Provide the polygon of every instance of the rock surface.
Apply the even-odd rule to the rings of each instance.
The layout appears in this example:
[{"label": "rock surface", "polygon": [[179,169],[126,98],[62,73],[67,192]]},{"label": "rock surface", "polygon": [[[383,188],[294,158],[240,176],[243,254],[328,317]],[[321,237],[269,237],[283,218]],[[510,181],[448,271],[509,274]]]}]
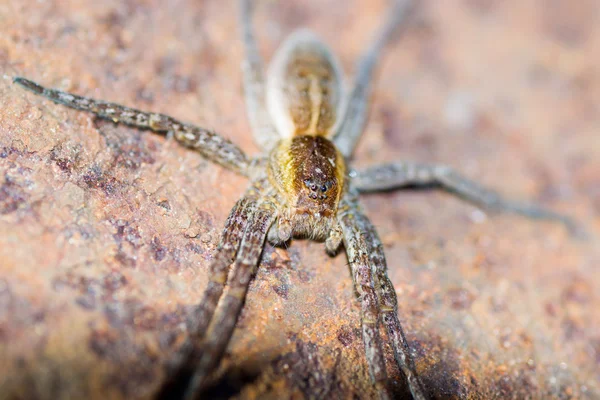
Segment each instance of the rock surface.
[{"label": "rock surface", "polygon": [[[49,86],[170,115],[217,130],[251,153],[256,152],[246,119],[240,80],[241,47],[238,36],[235,2],[206,1],[109,0],[102,2],[9,0],[0,5],[0,373],[0,399],[151,398],[163,378],[162,366],[186,334],[184,320],[207,283],[207,270],[228,210],[244,190],[245,180],[208,163],[199,156],[159,136],[102,121],[36,97],[11,83],[14,76],[24,76]],[[600,245],[600,65],[600,5],[593,0],[504,2],[491,0],[427,1],[421,3],[380,67],[367,132],[355,157],[355,165],[369,165],[383,160],[408,159],[446,163],[514,198],[529,199],[578,218],[590,233],[589,240],[572,239],[561,226],[507,215],[491,215],[442,192],[410,191],[364,196],[364,205],[385,243],[390,273],[399,295],[401,318],[416,356],[419,371],[435,398],[598,398],[600,394]],[[343,254],[329,259],[322,244],[296,240],[288,250],[267,247],[230,346],[209,394],[215,398],[372,398],[359,327],[359,313]],[[306,25],[319,33],[335,50],[348,74],[386,8],[384,0],[258,2],[256,25],[262,53],[268,58],[282,39],[295,28]],[[397,396],[405,394],[388,355]]]}]

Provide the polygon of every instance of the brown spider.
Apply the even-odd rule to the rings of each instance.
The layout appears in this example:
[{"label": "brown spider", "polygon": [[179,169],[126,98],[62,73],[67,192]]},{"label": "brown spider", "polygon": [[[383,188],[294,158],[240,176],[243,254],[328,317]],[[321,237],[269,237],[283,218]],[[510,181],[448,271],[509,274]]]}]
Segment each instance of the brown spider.
[{"label": "brown spider", "polygon": [[[362,335],[371,378],[381,398],[389,397],[384,357],[378,323],[384,324],[397,363],[414,398],[425,400],[427,391],[416,373],[412,356],[398,317],[396,292],[387,275],[383,246],[374,227],[362,211],[358,199],[358,193],[394,189],[409,186],[438,186],[485,207],[518,213],[528,217],[558,220],[573,229],[574,223],[562,215],[533,206],[509,201],[458,174],[447,166],[403,162],[381,165],[357,171],[347,165],[365,124],[373,69],[384,47],[407,12],[408,0],[394,0],[386,20],[358,64],[354,85],[348,94],[343,93],[341,68],[329,48],[310,32],[302,30],[291,35],[276,54],[265,76],[251,27],[251,0],[240,0],[242,35],[245,49],[244,80],[246,103],[253,134],[264,153],[252,159],[233,143],[214,132],[178,121],[166,115],[145,112],[44,87],[24,78],[15,78],[15,82],[36,93],[57,102],[113,121],[168,134],[183,145],[198,151],[206,158],[250,179],[249,189],[233,208],[226,222],[217,252],[210,266],[210,282],[190,321],[188,340],[173,359],[169,374],[170,382],[184,382],[187,398],[197,397],[221,359],[232,335],[253,274],[266,241],[277,245],[298,237],[325,241],[326,251],[333,255],[343,242],[353,279],[361,304]],[[171,386],[165,385],[161,393],[167,397]]]}]

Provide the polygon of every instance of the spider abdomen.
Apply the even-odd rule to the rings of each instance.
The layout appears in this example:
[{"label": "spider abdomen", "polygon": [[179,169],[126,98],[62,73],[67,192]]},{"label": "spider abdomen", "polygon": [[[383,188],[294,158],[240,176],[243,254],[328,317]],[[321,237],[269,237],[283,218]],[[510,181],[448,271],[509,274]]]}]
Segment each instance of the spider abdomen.
[{"label": "spider abdomen", "polygon": [[306,135],[319,136],[330,136],[336,123],[339,118],[342,93],[341,74],[337,61],[328,47],[309,31],[301,30],[291,35],[281,47],[274,58],[269,70],[267,85],[267,100],[270,113],[277,130],[282,137],[286,137]]}]

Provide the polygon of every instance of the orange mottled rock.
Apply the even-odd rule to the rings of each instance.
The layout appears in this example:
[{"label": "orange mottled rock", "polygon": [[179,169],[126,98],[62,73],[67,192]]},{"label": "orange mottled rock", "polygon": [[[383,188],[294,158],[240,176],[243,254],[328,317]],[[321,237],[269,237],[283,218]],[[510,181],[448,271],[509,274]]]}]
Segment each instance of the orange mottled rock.
[{"label": "orange mottled rock", "polygon": [[[52,87],[170,115],[220,132],[250,153],[254,152],[241,91],[241,49],[234,1],[118,1],[92,2],[9,0],[0,6],[0,321],[0,398],[151,398],[163,378],[163,364],[186,336],[185,319],[206,285],[208,269],[225,216],[244,190],[245,180],[207,162],[197,154],[159,136],[98,120],[34,96],[11,83],[14,76],[25,76]],[[417,360],[417,368],[437,398],[597,398],[600,394],[600,291],[598,234],[600,229],[600,143],[598,139],[600,92],[600,26],[596,22],[600,9],[595,1],[506,2],[476,0],[422,1],[399,41],[389,50],[378,73],[367,132],[355,157],[355,166],[402,158],[445,163],[513,198],[531,199],[580,219],[592,235],[586,242],[571,239],[561,226],[504,215],[492,216],[441,192],[408,191],[364,196],[365,208],[385,242],[390,274],[400,301],[400,315]],[[359,312],[344,256],[327,257],[323,244],[295,240],[288,250],[267,248],[224,362],[213,378],[212,395],[248,399],[338,395],[343,398],[372,396],[359,328]],[[304,26],[315,30],[336,52],[348,77],[387,3],[383,1],[312,1],[258,2],[256,25],[262,52],[267,58],[293,28]]]}]

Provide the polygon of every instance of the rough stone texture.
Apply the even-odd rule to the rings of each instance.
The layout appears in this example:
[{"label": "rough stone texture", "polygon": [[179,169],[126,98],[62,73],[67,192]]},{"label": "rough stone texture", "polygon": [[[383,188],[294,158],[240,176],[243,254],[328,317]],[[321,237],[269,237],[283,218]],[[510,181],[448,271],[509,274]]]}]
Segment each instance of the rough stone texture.
[{"label": "rough stone texture", "polygon": [[[39,98],[10,83],[19,74],[51,86],[144,109],[155,110],[215,129],[254,153],[241,93],[240,70],[241,55],[234,2],[207,1],[108,0],[103,2],[7,0],[0,5],[0,399],[149,398],[162,380],[162,364],[185,336],[184,319],[207,283],[207,267],[229,208],[243,191],[246,182],[162,137],[102,121]],[[385,242],[391,277],[398,291],[402,321],[416,353],[419,371],[437,398],[600,398],[600,243],[600,134],[600,4],[594,0],[564,1],[431,0],[422,2],[402,38],[388,54],[379,72],[369,127],[355,159],[358,165],[402,158],[446,163],[514,198],[530,199],[577,217],[591,233],[589,241],[572,240],[561,226],[502,215],[493,217],[442,192],[404,192],[365,196],[364,203]],[[359,331],[359,315],[344,257],[327,258],[322,244],[297,241],[287,250],[267,248],[224,363],[216,374],[211,395],[232,398],[372,397]],[[384,0],[260,2],[256,24],[263,53],[268,56],[291,29],[307,25],[320,33],[339,55],[347,72],[366,44],[386,5]],[[405,393],[396,380],[397,395]]]}]

